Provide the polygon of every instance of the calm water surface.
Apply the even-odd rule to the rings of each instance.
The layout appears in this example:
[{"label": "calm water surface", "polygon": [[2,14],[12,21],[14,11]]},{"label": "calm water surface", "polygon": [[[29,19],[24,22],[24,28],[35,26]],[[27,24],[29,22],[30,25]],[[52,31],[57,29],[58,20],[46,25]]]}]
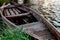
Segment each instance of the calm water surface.
[{"label": "calm water surface", "polygon": [[31,7],[38,10],[41,12],[41,10],[45,12],[49,13],[53,15],[57,15],[55,16],[60,17],[60,0],[34,0],[30,2],[37,5]]},{"label": "calm water surface", "polygon": [[[36,5],[30,7],[33,7],[31,8],[38,10],[40,13],[44,15],[44,17],[45,17],[50,21],[52,21],[54,25],[60,27],[60,0],[34,0],[30,2]],[[59,28],[59,30],[60,30],[60,29]]]}]

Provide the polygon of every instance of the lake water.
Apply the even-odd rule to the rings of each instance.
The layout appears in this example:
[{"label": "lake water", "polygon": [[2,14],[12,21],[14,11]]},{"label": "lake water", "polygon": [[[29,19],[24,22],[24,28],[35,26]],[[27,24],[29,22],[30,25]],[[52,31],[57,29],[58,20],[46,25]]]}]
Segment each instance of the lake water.
[{"label": "lake water", "polygon": [[30,2],[37,5],[32,7],[32,8],[37,9],[41,9],[46,12],[53,13],[55,13],[56,16],[60,16],[60,0],[33,0]]},{"label": "lake water", "polygon": [[39,14],[43,14],[45,18],[46,17],[49,21],[53,20],[52,21],[55,25],[56,26],[60,26],[60,0],[35,0],[31,1],[31,3],[36,5],[30,7],[32,7],[32,8],[37,10],[41,13]]}]

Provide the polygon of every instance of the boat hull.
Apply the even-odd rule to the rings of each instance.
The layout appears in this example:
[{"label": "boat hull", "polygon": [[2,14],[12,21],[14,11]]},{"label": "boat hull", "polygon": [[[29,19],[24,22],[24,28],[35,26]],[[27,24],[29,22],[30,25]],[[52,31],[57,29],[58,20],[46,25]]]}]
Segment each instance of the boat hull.
[{"label": "boat hull", "polygon": [[[60,40],[60,34],[57,30],[54,25],[53,25],[40,14],[38,14],[40,13],[30,8],[24,6],[25,8],[29,10],[34,12],[32,15],[39,21],[41,21],[45,26],[46,27],[53,33],[55,37],[57,37],[58,40]],[[13,23],[6,18],[3,14],[3,10],[2,9],[1,15],[3,20],[7,25],[11,27],[18,28],[18,26]],[[29,35],[29,32],[27,32],[28,33]],[[30,35],[31,35],[32,34],[30,34]]]}]

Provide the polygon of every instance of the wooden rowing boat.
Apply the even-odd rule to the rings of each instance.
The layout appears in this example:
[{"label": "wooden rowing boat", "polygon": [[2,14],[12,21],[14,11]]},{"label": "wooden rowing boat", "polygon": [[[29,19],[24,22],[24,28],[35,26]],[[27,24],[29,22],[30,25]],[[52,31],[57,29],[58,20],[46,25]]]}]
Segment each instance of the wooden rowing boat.
[{"label": "wooden rowing boat", "polygon": [[[20,5],[19,6],[13,5],[11,4],[11,5],[8,5],[6,4],[7,6],[1,8],[1,14],[3,20],[8,26],[10,26],[10,27],[14,27],[14,28],[20,28],[21,26],[23,26],[23,28],[31,36],[39,40],[55,40],[55,38],[50,34],[50,31],[48,30],[48,28],[52,31],[52,33],[54,33],[58,39],[58,40],[60,39],[60,36],[59,35],[60,35],[60,33],[55,28],[52,24],[51,25],[49,21],[46,20],[45,18],[39,14],[40,13],[32,9],[22,5]],[[49,27],[47,28],[47,27]]]}]

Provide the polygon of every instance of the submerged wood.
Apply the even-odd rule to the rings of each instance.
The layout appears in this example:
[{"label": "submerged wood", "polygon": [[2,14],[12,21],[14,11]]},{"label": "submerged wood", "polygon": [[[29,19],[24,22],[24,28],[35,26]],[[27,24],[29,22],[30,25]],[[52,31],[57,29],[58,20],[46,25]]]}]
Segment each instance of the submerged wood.
[{"label": "submerged wood", "polygon": [[[11,6],[12,4],[6,7],[1,9],[2,11],[1,11],[1,15],[4,22],[9,26],[10,26],[15,28],[20,28],[20,26],[23,26],[23,28],[25,30],[25,32],[27,32],[29,35],[39,40],[57,40],[54,38],[57,37],[58,40],[60,39],[60,33],[57,30],[49,21],[46,20],[42,15],[39,14],[40,13],[32,9],[22,5],[17,6],[16,7],[13,5],[14,7],[9,7],[9,6]],[[13,10],[10,10],[8,12],[7,11],[5,11],[6,9],[11,9],[12,8]],[[56,36],[54,37],[53,35],[51,35],[50,31]],[[17,10],[15,10],[16,8]],[[23,9],[23,8],[25,8]],[[14,12],[12,13],[12,12]],[[11,13],[9,14],[9,13]],[[20,16],[18,17],[18,16]],[[48,30],[48,29],[50,29]],[[49,31],[49,30],[51,30]],[[6,4],[7,5],[7,4]],[[8,8],[9,7],[9,8]],[[14,10],[14,11],[13,10]],[[6,15],[5,15],[6,14]]]}]

